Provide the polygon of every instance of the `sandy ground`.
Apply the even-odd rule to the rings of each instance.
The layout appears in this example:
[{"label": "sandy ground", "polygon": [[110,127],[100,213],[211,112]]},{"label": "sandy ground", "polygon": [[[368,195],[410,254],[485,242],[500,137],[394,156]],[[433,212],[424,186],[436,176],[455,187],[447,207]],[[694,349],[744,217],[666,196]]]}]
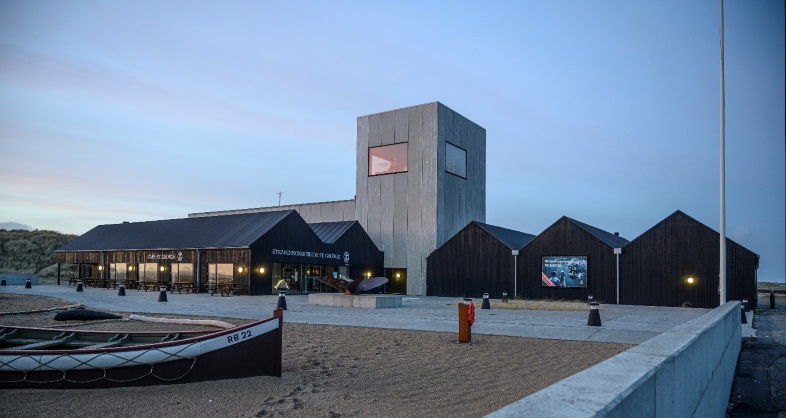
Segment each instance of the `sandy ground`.
[{"label": "sandy ground", "polygon": [[[260,417],[285,416],[310,417],[478,417],[491,412],[631,347],[623,344],[546,340],[497,336],[473,335],[471,344],[457,344],[457,334],[284,323],[283,377],[262,377],[160,386],[104,389],[50,390],[0,390],[0,417],[66,416],[73,417],[117,416]],[[53,319],[55,312],[19,313],[68,306],[67,302],[53,298],[27,295],[1,294],[0,299],[0,325],[64,326]],[[71,328],[117,330],[177,330],[209,329],[199,326],[118,320],[85,324],[65,324]],[[240,324],[249,321],[227,318],[210,318]]]}]

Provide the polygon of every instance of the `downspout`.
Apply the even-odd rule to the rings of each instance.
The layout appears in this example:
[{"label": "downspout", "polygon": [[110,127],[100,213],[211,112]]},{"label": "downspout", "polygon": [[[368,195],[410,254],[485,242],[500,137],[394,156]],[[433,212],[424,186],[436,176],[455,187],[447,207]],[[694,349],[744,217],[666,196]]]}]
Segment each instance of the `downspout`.
[{"label": "downspout", "polygon": [[620,302],[620,260],[620,255],[622,251],[622,248],[614,248],[614,253],[616,256],[616,302],[619,306]]},{"label": "downspout", "polygon": [[196,249],[196,283],[197,289],[201,289],[201,279],[200,274],[201,272],[200,255],[199,249]]}]

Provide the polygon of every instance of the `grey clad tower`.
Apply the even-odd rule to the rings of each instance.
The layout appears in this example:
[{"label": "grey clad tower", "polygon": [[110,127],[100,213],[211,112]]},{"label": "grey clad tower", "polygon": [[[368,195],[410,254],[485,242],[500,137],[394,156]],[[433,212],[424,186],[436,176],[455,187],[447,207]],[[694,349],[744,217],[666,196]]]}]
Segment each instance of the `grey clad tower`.
[{"label": "grey clad tower", "polygon": [[[406,293],[410,295],[426,295],[426,258],[429,254],[471,221],[485,222],[486,168],[486,134],[485,129],[440,103],[434,102],[360,117],[357,122],[357,141],[356,218],[385,255],[385,267],[391,280],[406,280]],[[395,278],[397,272],[403,272],[404,277]]]}]

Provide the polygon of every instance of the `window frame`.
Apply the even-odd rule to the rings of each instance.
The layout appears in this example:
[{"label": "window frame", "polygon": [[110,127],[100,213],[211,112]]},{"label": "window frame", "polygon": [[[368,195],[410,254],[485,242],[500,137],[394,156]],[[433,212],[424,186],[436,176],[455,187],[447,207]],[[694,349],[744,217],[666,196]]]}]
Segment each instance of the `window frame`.
[{"label": "window frame", "polygon": [[[367,165],[368,176],[371,177],[392,174],[404,173],[408,172],[408,142],[401,142],[398,143],[376,146],[368,148],[368,167]],[[404,148],[403,154],[398,152],[393,153],[396,156],[403,155],[404,158],[403,169],[394,171],[387,171],[378,173],[374,173],[372,169],[372,152],[375,150],[379,150],[383,148],[395,148],[393,147]],[[391,161],[391,165],[394,163],[399,165],[399,161]],[[377,158],[381,158],[378,155]],[[390,161],[389,159],[384,161]]]}]

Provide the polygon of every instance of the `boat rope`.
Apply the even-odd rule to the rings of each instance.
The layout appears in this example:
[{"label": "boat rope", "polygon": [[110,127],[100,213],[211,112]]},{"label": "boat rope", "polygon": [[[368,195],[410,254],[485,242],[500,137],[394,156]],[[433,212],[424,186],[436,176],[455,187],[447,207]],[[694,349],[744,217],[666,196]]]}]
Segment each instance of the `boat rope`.
[{"label": "boat rope", "polygon": [[[161,381],[176,381],[185,377],[190,373],[197,361],[198,356],[184,356],[179,354],[188,349],[195,344],[182,345],[176,352],[166,352],[158,348],[143,351],[131,358],[124,358],[113,353],[100,353],[88,360],[80,360],[68,354],[53,357],[45,362],[41,358],[27,357],[38,361],[38,365],[32,370],[24,370],[14,367],[13,360],[5,362],[0,359],[0,366],[10,368],[15,372],[22,373],[22,378],[15,380],[3,380],[2,383],[14,383],[27,382],[39,384],[45,384],[63,381],[84,384],[104,380],[119,383],[126,383],[142,379],[148,376],[152,376]],[[92,359],[108,356],[123,360],[110,368],[95,368],[102,371],[102,375],[93,380],[81,381],[73,380],[68,378],[68,372],[77,369],[81,366],[89,367]],[[51,368],[51,364],[63,358],[68,358],[77,364],[68,369],[55,369],[51,371],[58,371],[63,374],[59,379],[47,381],[32,380],[28,379],[28,372]],[[169,378],[157,375],[154,369],[156,365],[179,360],[191,360],[191,364],[183,374],[174,378]],[[106,374],[110,370],[133,366],[144,366],[149,365],[149,370],[137,377],[122,380],[113,378]],[[166,356],[163,360],[150,364],[138,360],[143,356],[147,356],[154,350]]]}]

